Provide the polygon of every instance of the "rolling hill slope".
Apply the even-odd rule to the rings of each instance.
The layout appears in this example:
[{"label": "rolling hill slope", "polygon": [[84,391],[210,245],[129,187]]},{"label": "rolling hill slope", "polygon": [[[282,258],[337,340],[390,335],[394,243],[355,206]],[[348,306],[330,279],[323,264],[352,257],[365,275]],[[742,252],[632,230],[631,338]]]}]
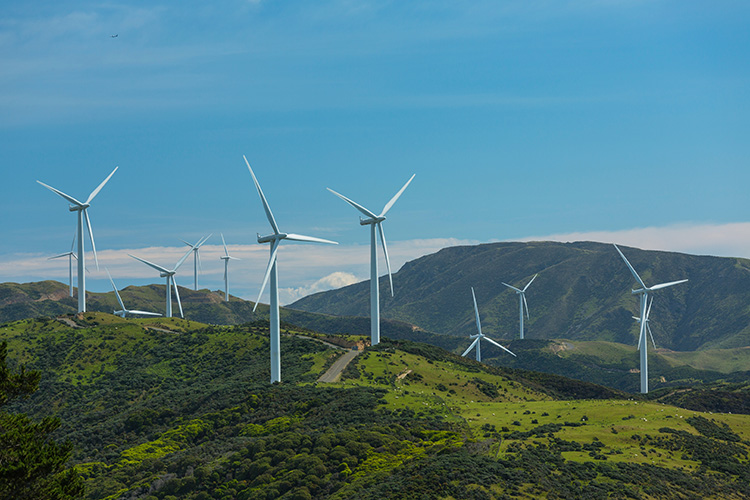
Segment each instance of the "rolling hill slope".
[{"label": "rolling hill slope", "polygon": [[267,329],[260,323],[226,328],[177,319],[125,320],[101,313],[87,313],[75,328],[55,319],[24,320],[0,326],[0,339],[8,342],[10,360],[42,371],[40,390],[29,399],[12,407],[38,417],[53,414],[64,420],[57,437],[74,442],[76,470],[86,479],[88,499],[175,498],[311,499],[454,498],[484,499],[545,497],[590,498],[740,498],[750,496],[750,415],[708,414],[653,402],[596,385],[529,371],[490,367],[425,344],[386,341],[356,357],[337,384],[313,383],[341,351],[291,333],[282,337],[283,383],[269,385]]},{"label": "rolling hill slope", "polygon": [[[448,248],[407,263],[394,276],[395,298],[384,292],[381,296],[382,317],[411,323],[430,331],[455,335],[468,335],[475,332],[470,287],[475,287],[485,334],[506,339],[518,336],[518,297],[501,282],[520,287],[539,274],[527,293],[531,317],[526,322],[527,338],[550,339],[599,340],[635,345],[638,328],[632,318],[638,307],[637,299],[630,294],[635,282],[612,245],[588,242],[568,243],[532,242],[528,243],[498,243]],[[699,256],[622,247],[623,251],[648,285],[685,278],[690,282],[655,293],[651,322],[657,346],[678,351],[690,351],[709,348],[732,348],[750,345],[750,261],[745,259]],[[353,316],[368,315],[369,293],[367,281],[343,288],[311,295],[293,303],[288,307],[313,312]],[[381,281],[381,289],[388,290],[387,277]]]}]

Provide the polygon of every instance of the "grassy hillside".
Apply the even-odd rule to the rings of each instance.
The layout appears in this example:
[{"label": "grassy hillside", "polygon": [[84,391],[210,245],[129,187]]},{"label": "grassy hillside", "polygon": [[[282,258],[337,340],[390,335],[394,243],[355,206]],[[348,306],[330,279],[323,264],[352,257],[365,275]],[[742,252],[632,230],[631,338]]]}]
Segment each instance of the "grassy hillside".
[{"label": "grassy hillside", "polygon": [[480,364],[432,346],[405,341],[386,342],[357,356],[338,384],[315,384],[315,380],[342,351],[299,336],[291,328],[282,339],[282,384],[268,385],[268,338],[263,321],[229,328],[176,319],[123,320],[107,314],[89,313],[75,320],[76,328],[53,319],[24,320],[0,326],[0,338],[8,341],[11,360],[43,371],[40,391],[13,409],[39,416],[56,413],[64,422],[58,436],[74,441],[76,467],[87,480],[87,498],[202,499],[255,498],[525,498],[534,497],[581,498],[584,491],[591,498],[741,498],[749,496],[750,416],[703,413],[645,400],[592,384],[534,372]]},{"label": "grassy hillside", "polygon": [[[638,329],[632,317],[638,310],[638,300],[630,294],[635,282],[612,245],[587,242],[572,243],[533,242],[529,243],[498,243],[448,248],[405,264],[394,276],[395,297],[384,294],[381,298],[382,317],[408,322],[434,332],[458,335],[474,333],[474,323],[470,287],[475,288],[485,332],[507,338],[518,335],[518,296],[501,282],[522,287],[536,274],[540,274],[527,292],[531,318],[526,322],[527,338],[548,339],[600,340],[635,345]],[[657,292],[651,316],[657,346],[678,351],[690,351],[709,348],[736,348],[750,345],[750,261],[745,259],[698,256],[623,247],[623,251],[648,285],[687,278],[690,282]],[[365,282],[334,290],[311,295],[289,306],[307,311],[350,316],[368,316],[369,284]],[[381,281],[381,289],[387,289],[387,278]]]}]

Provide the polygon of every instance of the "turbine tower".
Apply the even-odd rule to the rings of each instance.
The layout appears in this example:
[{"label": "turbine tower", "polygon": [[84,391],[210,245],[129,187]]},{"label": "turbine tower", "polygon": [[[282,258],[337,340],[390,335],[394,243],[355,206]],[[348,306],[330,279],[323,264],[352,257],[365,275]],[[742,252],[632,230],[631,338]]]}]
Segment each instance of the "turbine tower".
[{"label": "turbine tower", "polygon": [[78,259],[74,251],[73,251],[75,244],[76,239],[74,234],[74,238],[69,252],[64,253],[48,258],[50,260],[59,258],[67,256],[69,261],[69,296],[72,297],[74,296],[73,291],[72,258]]},{"label": "turbine tower", "polygon": [[270,243],[270,256],[258,298],[253,309],[255,312],[265,287],[270,277],[270,332],[271,383],[281,382],[280,343],[280,322],[278,288],[277,257],[277,252],[282,240],[337,244],[336,242],[318,238],[296,234],[281,232],[276,222],[258,181],[246,157],[243,155],[264,208],[268,220],[273,230],[272,234],[265,236],[256,235],[258,243]]},{"label": "turbine tower", "polygon": [[161,314],[157,313],[143,311],[137,310],[128,310],[125,306],[121,297],[107,268],[105,266],[105,270],[106,270],[116,296],[117,300],[120,304],[121,310],[116,310],[112,313],[115,315],[124,318],[129,314],[135,314],[153,316],[161,316]]},{"label": "turbine tower", "polygon": [[224,262],[224,273],[225,295],[225,301],[229,301],[228,284],[228,264],[229,260],[240,260],[239,258],[233,257],[229,255],[223,234],[221,234],[222,241],[225,252],[225,255],[220,257]]},{"label": "turbine tower", "polygon": [[515,357],[516,355],[508,349],[486,336],[482,332],[481,325],[477,303],[473,287],[471,287],[474,306],[478,334],[470,336],[470,339],[475,339],[462,355],[465,357],[476,345],[476,361],[481,362],[481,340],[483,339],[513,355]]},{"label": "turbine tower", "polygon": [[84,234],[83,225],[85,220],[91,242],[97,269],[99,269],[97,257],[90,219],[87,210],[95,197],[114,174],[119,167],[116,167],[99,186],[91,192],[86,201],[82,203],[76,199],[42,182],[37,180],[38,183],[57,194],[70,203],[69,211],[73,212],[77,212],[77,230],[76,235],[78,242],[78,250],[77,254],[78,258],[78,277],[77,281],[78,285],[78,312],[86,312],[85,264],[84,241]]},{"label": "turbine tower", "polygon": [[650,311],[649,294],[657,290],[678,284],[683,283],[688,281],[688,279],[658,284],[648,288],[616,244],[614,246],[624,261],[641,288],[631,290],[633,295],[640,295],[640,319],[639,317],[640,329],[638,347],[640,351],[640,365],[641,393],[645,394],[648,393],[648,371],[647,344],[646,333],[648,328],[648,314]]},{"label": "turbine tower", "polygon": [[519,295],[519,312],[520,334],[520,339],[524,339],[524,307],[526,311],[526,315],[527,319],[529,318],[528,305],[525,296],[526,291],[530,285],[539,274],[535,274],[525,287],[523,289],[519,289],[508,284],[503,282],[502,284],[516,291],[517,295]]},{"label": "turbine tower", "polygon": [[193,246],[175,265],[171,270],[158,265],[130,254],[127,255],[153,268],[160,272],[160,277],[166,277],[166,317],[172,317],[172,312],[171,289],[173,284],[181,318],[184,318],[183,310],[181,304],[178,288],[175,278],[175,273],[193,250]]},{"label": "turbine tower", "polygon": [[394,292],[390,264],[382,222],[386,220],[385,216],[416,175],[414,174],[384,207],[379,216],[343,195],[327,187],[327,189],[362,213],[366,218],[360,217],[360,225],[370,225],[371,244],[370,255],[371,264],[370,295],[371,317],[371,345],[377,345],[380,341],[379,287],[378,270],[376,226],[380,236],[388,272],[391,296]]},{"label": "turbine tower", "polygon": [[184,240],[181,240],[182,242],[191,247],[194,255],[194,290],[198,291],[198,271],[199,267],[202,269],[199,251],[200,246],[202,246],[212,234],[210,234],[204,238],[194,245]]}]

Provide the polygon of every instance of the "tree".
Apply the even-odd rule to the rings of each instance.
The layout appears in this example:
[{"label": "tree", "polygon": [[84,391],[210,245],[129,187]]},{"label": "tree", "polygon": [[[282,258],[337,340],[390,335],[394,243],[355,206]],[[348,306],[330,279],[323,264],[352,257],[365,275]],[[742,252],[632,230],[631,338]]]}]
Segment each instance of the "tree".
[{"label": "tree", "polygon": [[[39,500],[64,500],[80,498],[83,494],[84,486],[83,480],[74,469],[66,469],[65,465],[71,456],[72,444],[68,442],[60,445],[49,437],[60,425],[59,419],[47,416],[37,423],[24,414],[10,414],[0,410],[0,498]],[[37,389],[41,374],[37,371],[28,371],[22,366],[16,372],[9,370],[6,362],[7,352],[7,343],[3,341],[0,345],[0,408],[15,398],[26,397]]]}]

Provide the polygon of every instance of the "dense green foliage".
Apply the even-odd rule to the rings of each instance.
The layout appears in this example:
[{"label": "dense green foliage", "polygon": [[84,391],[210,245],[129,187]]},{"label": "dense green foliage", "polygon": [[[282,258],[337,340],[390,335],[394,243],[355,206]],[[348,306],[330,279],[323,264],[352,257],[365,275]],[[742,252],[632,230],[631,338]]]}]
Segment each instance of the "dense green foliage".
[{"label": "dense green foliage", "polygon": [[[42,418],[38,423],[23,414],[10,414],[0,410],[0,498],[38,500],[77,499],[83,492],[83,481],[74,469],[66,469],[66,463],[70,457],[72,446],[70,442],[60,444],[51,439],[51,435],[60,425],[59,420],[51,417]],[[27,372],[22,365],[17,371],[9,370],[6,362],[7,354],[7,343],[3,341],[0,345],[0,408],[11,400],[23,397],[35,391],[40,379],[40,372]]]}]

